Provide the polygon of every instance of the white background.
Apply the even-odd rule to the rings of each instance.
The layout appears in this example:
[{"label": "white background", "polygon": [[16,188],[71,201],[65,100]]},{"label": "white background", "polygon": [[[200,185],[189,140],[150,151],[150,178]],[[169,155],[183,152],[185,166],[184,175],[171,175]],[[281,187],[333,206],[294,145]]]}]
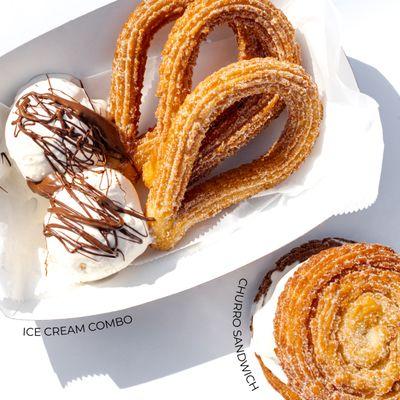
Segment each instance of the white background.
[{"label": "white background", "polygon": [[[48,326],[45,322],[12,321],[0,316],[0,398],[81,398],[90,394],[93,398],[144,399],[192,399],[222,396],[229,398],[252,398],[253,395],[245,385],[233,350],[231,319],[234,290],[240,278],[244,277],[249,281],[246,311],[243,320],[249,320],[248,306],[269,262],[263,259],[221,278],[177,295],[120,313],[77,321],[53,321],[50,325],[62,325],[76,322],[81,323],[128,314],[133,315],[134,323],[127,327],[90,334],[57,338],[23,337],[23,327]],[[375,98],[380,105],[386,148],[380,194],[377,203],[367,210],[355,214],[332,218],[295,243],[328,236],[340,236],[358,240],[384,243],[400,251],[400,187],[399,183],[400,163],[400,65],[398,51],[400,4],[399,0],[333,0],[342,15],[344,48],[349,58],[361,91]],[[62,23],[110,2],[106,0],[13,0],[0,2],[0,55]]]}]

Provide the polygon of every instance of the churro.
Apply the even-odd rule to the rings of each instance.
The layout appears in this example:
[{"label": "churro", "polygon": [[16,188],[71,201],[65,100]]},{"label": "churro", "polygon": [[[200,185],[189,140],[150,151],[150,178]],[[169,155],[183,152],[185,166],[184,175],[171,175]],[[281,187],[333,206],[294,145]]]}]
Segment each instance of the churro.
[{"label": "churro", "polygon": [[[141,170],[144,182],[150,187],[157,173],[158,151],[158,143],[164,140],[176,114],[186,97],[190,93],[192,75],[200,44],[215,26],[222,23],[235,24],[235,30],[239,39],[243,39],[239,44],[239,49],[249,53],[240,55],[242,60],[256,56],[261,57],[269,55],[278,59],[295,63],[299,63],[299,50],[294,38],[294,29],[283,13],[272,5],[269,1],[249,0],[200,0],[191,3],[182,16],[175,24],[163,51],[163,59],[160,69],[160,80],[158,88],[159,103],[156,114],[157,124],[150,136],[148,142],[146,138],[140,140],[135,151],[134,158],[136,167]],[[245,113],[246,118],[239,120],[243,123],[238,127],[239,131],[232,143],[228,143],[229,137],[223,139],[219,145],[218,157],[211,157],[209,147],[205,146],[200,154],[198,163],[202,163],[203,155],[208,162],[212,159],[214,163],[209,163],[208,168],[200,167],[198,171],[202,173],[233,153],[257,134],[266,123],[282,109],[280,102],[269,93],[263,93],[270,100],[265,107],[262,103],[255,111],[252,99],[241,99],[245,102],[249,101],[254,114]],[[228,125],[233,124],[236,117],[234,112],[229,119]],[[250,107],[244,105],[245,110]]]},{"label": "churro", "polygon": [[120,130],[123,141],[128,148],[132,148],[134,140],[137,134],[138,123],[140,116],[140,107],[144,75],[147,58],[147,53],[151,40],[156,32],[168,23],[176,19],[182,15],[188,5],[192,0],[154,0],[142,2],[129,17],[122,30],[118,39],[113,62],[110,98],[110,115]]},{"label": "churro", "polygon": [[286,400],[365,399],[400,399],[399,331],[400,317],[399,307],[400,297],[400,256],[387,247],[375,244],[347,244],[320,252],[301,264],[287,282],[279,298],[274,323],[275,351],[288,382],[284,383],[267,368],[260,355],[258,359],[269,382]]},{"label": "churro", "polygon": [[[273,58],[255,58],[238,62],[221,69],[204,80],[184,101],[168,130],[166,137],[159,144],[159,165],[153,186],[150,190],[147,202],[147,215],[155,219],[151,226],[155,240],[155,246],[160,249],[168,249],[174,246],[189,228],[199,222],[211,217],[226,208],[280,183],[292,174],[308,156],[319,133],[319,128],[322,116],[322,107],[316,86],[303,68],[295,64],[279,61]],[[289,110],[289,117],[282,135],[267,153],[253,162],[229,171],[187,190],[195,162],[204,136],[213,121],[233,104],[247,97],[272,92],[282,98]]]}]

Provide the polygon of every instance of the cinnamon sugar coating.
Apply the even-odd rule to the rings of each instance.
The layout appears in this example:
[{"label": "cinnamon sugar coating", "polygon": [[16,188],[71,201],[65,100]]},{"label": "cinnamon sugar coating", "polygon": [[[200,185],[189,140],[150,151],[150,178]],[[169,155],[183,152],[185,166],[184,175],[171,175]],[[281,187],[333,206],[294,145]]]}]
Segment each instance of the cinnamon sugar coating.
[{"label": "cinnamon sugar coating", "polygon": [[[147,202],[147,215],[156,219],[151,225],[156,247],[160,249],[168,249],[174,246],[191,226],[215,215],[224,209],[269,188],[276,186],[296,171],[310,153],[317,137],[322,116],[322,107],[316,86],[308,74],[298,65],[271,58],[255,58],[238,62],[221,69],[204,80],[184,101],[168,130],[166,137],[159,145],[158,153],[159,163],[153,186],[150,190]],[[201,144],[210,125],[226,110],[233,104],[243,99],[265,93],[274,93],[282,98],[289,110],[289,117],[282,135],[265,155],[254,161],[222,174],[187,190],[188,186]]]},{"label": "cinnamon sugar coating", "polygon": [[[193,69],[201,43],[215,26],[224,23],[230,25],[237,37],[240,60],[256,57],[272,56],[282,60],[300,63],[299,50],[294,38],[294,30],[283,13],[266,0],[224,0],[168,1],[153,0],[142,2],[128,20],[118,40],[113,66],[113,76],[110,97],[110,105],[111,115],[120,129],[123,140],[132,153],[137,169],[143,172],[143,178],[147,186],[151,186],[156,172],[158,156],[158,144],[165,136],[179,108],[190,91]],[[281,112],[283,105],[277,96],[266,93],[255,98],[243,99],[240,103],[232,105],[231,110],[218,118],[207,133],[194,170],[192,181],[196,180],[246,144],[255,136],[274,118]],[[141,94],[148,47],[153,36],[164,24],[178,18],[163,51],[163,60],[160,70],[160,83],[158,89],[160,100],[157,112],[157,126],[136,142],[140,112]]]},{"label": "cinnamon sugar coating", "polygon": [[372,244],[349,244],[323,251],[313,256],[303,263],[288,282],[279,299],[274,324],[274,332],[276,344],[276,353],[288,380],[287,385],[275,377],[259,358],[266,377],[285,399],[323,400],[328,399],[346,399],[350,400],[363,399],[400,399],[400,258],[394,251],[384,246]]}]

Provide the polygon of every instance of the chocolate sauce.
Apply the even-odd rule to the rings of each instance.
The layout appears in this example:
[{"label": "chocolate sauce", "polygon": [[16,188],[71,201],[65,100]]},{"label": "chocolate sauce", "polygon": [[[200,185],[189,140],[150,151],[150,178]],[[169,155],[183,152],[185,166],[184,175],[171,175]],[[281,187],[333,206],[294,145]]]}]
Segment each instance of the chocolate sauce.
[{"label": "chocolate sauce", "polygon": [[302,263],[314,255],[319,253],[324,250],[335,247],[339,247],[345,244],[355,243],[354,241],[342,238],[325,238],[321,240],[313,240],[294,248],[288,253],[281,257],[276,263],[274,268],[266,274],[257,294],[254,301],[257,302],[268,290],[272,282],[272,274],[276,271],[283,271],[288,267],[296,263]]},{"label": "chocolate sauce", "polygon": [[[59,200],[55,196],[50,198],[50,207],[48,211],[56,218],[53,222],[48,222],[44,228],[44,236],[57,238],[68,252],[83,254],[89,257],[96,256],[115,258],[123,254],[119,248],[120,239],[139,244],[143,244],[143,239],[148,236],[148,232],[142,233],[125,222],[123,217],[124,213],[140,219],[146,219],[142,214],[132,209],[124,207],[120,204],[112,200],[97,189],[89,184],[81,177],[75,177],[73,184],[64,184],[63,188],[75,202],[79,206],[73,208]],[[100,235],[101,240],[85,228],[89,226],[96,229]]]},{"label": "chocolate sauce", "polygon": [[[5,152],[1,152],[0,154],[0,158],[1,164],[5,164],[7,163],[10,168],[12,165],[10,160],[8,156]],[[0,190],[6,193],[8,193],[8,192],[5,188],[0,185]]]},{"label": "chocolate sauce", "polygon": [[113,153],[118,159],[122,156],[127,156],[123,145],[118,134],[117,128],[113,123],[96,112],[75,101],[73,101],[51,94],[49,96],[54,102],[72,110],[74,110],[77,118],[84,122],[89,126],[93,126],[100,130],[101,134],[100,140],[105,142],[108,154]]},{"label": "chocolate sauce", "polygon": [[41,196],[49,199],[60,189],[64,186],[64,182],[59,177],[54,174],[47,175],[41,182],[35,182],[31,180],[27,180],[27,184],[31,191]]},{"label": "chocolate sauce", "polygon": [[7,154],[8,153],[2,152],[0,154],[0,159],[2,164],[3,164],[7,163],[9,166],[10,167],[12,166],[11,162]]},{"label": "chocolate sauce", "polygon": [[[15,136],[26,133],[42,150],[54,172],[40,182],[26,181],[32,191],[50,200],[50,207],[48,211],[52,214],[54,222],[44,224],[44,237],[54,237],[61,242],[66,250],[71,253],[81,253],[88,257],[97,256],[115,258],[123,254],[119,247],[119,243],[122,238],[133,243],[141,244],[148,233],[142,233],[125,223],[123,215],[131,215],[142,220],[148,220],[143,214],[115,202],[85,181],[84,172],[93,167],[105,167],[109,158],[122,162],[129,160],[114,124],[73,99],[69,100],[55,94],[49,79],[49,92],[43,94],[32,91],[21,97],[16,104]],[[73,208],[57,199],[56,192],[65,189],[77,205]],[[36,133],[39,125],[52,134],[40,135]],[[89,233],[87,227],[95,228],[98,235]],[[107,175],[105,168],[100,168],[100,173]]]}]

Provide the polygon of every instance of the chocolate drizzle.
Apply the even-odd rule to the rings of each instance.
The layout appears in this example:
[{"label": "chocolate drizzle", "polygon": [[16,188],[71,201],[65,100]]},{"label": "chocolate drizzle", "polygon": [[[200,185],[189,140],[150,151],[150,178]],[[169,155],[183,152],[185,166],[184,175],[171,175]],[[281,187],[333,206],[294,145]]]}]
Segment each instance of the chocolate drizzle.
[{"label": "chocolate drizzle", "polygon": [[43,197],[50,199],[52,198],[54,194],[64,186],[64,184],[62,180],[54,174],[47,175],[41,182],[36,182],[27,179],[27,184],[30,189],[35,193]]},{"label": "chocolate drizzle", "polygon": [[[13,166],[12,165],[10,160],[8,156],[5,152],[1,152],[0,155],[0,160],[2,164],[8,164],[9,167]],[[0,190],[6,193],[8,193],[8,192],[5,188],[0,185]]]},{"label": "chocolate drizzle", "polygon": [[[147,230],[143,233],[126,223],[122,215],[129,215],[142,220],[148,220],[144,215],[111,199],[100,190],[86,182],[84,172],[96,166],[96,173],[108,176],[107,164],[117,165],[130,161],[120,140],[117,128],[110,121],[73,99],[70,100],[56,95],[49,78],[49,93],[30,92],[22,96],[16,104],[15,136],[26,133],[41,149],[54,172],[40,182],[26,181],[32,191],[50,200],[51,219],[44,227],[44,237],[55,237],[69,253],[79,253],[91,258],[95,256],[115,258],[123,254],[119,247],[121,239],[140,245],[148,234]],[[58,199],[57,192],[61,190],[66,190],[75,206],[73,208]],[[36,133],[49,131],[49,135]],[[106,194],[110,186],[110,176],[108,184]],[[88,96],[90,104],[94,106]]]},{"label": "chocolate drizzle", "polygon": [[[51,93],[42,94],[34,92],[30,92],[21,97],[16,104],[17,119],[13,123],[15,127],[15,136],[21,133],[28,135],[43,151],[47,160],[53,169],[61,174],[71,174],[80,173],[89,168],[99,165],[105,165],[107,152],[118,154],[117,150],[113,148],[111,140],[105,140],[109,135],[103,135],[100,127],[106,123],[99,123],[92,114],[96,115],[98,120],[103,121],[102,117],[78,103],[64,99]],[[36,133],[41,126],[48,131],[49,135],[43,135]],[[90,115],[87,121],[81,115]]]},{"label": "chocolate drizzle", "polygon": [[288,267],[296,263],[302,263],[312,256],[319,253],[324,250],[335,247],[338,247],[347,244],[355,243],[354,241],[342,238],[325,238],[320,240],[312,240],[299,246],[294,248],[288,253],[281,257],[276,263],[274,268],[266,274],[262,283],[254,300],[254,302],[258,302],[263,295],[267,292],[272,282],[272,274],[277,271],[283,271]]},{"label": "chocolate drizzle", "polygon": [[[123,254],[119,248],[119,242],[121,238],[132,243],[143,244],[143,238],[148,237],[148,232],[142,233],[125,222],[123,215],[130,215],[136,218],[146,219],[141,213],[129,208],[125,208],[105,195],[99,190],[87,183],[83,178],[79,177],[75,179],[73,184],[64,185],[64,189],[79,207],[72,207],[59,200],[56,195],[50,199],[50,206],[49,211],[56,219],[52,222],[48,222],[44,228],[44,236],[49,237],[55,237],[62,243],[65,249],[71,253],[79,253],[88,256],[100,256],[110,258],[115,258]],[[96,228],[96,232],[100,233],[100,238],[89,232],[86,227]],[[101,171],[109,179],[107,171]]]}]

